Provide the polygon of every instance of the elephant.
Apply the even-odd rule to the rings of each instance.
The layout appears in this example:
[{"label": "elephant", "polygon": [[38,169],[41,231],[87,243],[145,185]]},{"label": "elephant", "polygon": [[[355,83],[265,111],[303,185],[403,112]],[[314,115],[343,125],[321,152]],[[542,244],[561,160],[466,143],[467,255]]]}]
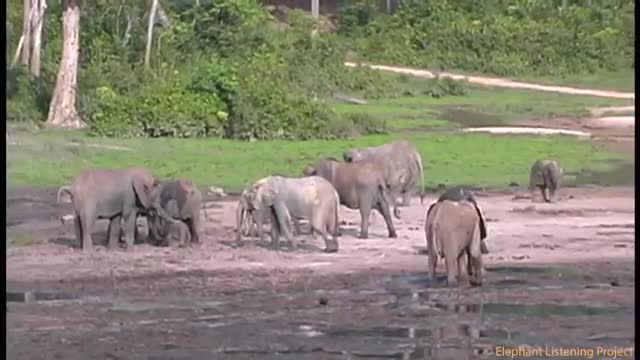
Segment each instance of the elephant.
[{"label": "elephant", "polygon": [[337,252],[339,247],[336,237],[339,220],[338,216],[339,206],[339,198],[338,194],[329,181],[319,176],[314,176],[299,178],[292,178],[276,176],[259,179],[251,188],[244,192],[236,211],[236,241],[241,244],[242,227],[246,214],[252,212],[257,224],[259,238],[263,242],[264,236],[262,227],[264,217],[268,214],[271,220],[271,230],[272,246],[277,249],[279,245],[279,238],[282,233],[294,249],[298,247],[291,233],[292,218],[309,220],[312,230],[320,234],[325,242],[325,252],[330,253]]},{"label": "elephant", "polygon": [[[88,252],[92,250],[93,246],[91,231],[96,219],[109,219],[108,242],[109,249],[117,249],[120,233],[121,221],[124,221],[124,229],[126,248],[132,251],[136,227],[136,217],[138,212],[148,210],[153,207],[153,191],[157,184],[151,172],[143,168],[129,168],[120,170],[98,169],[88,169],[83,171],[70,186],[61,186],[56,194],[58,203],[63,192],[70,195],[74,212],[74,223],[76,239],[80,242],[83,251]],[[172,221],[165,212],[161,211],[157,214],[167,221]]]},{"label": "elephant", "polygon": [[[431,211],[426,213],[425,232],[429,257],[429,282],[433,281],[439,256],[444,257],[447,269],[447,282],[449,287],[454,287],[458,284],[458,280],[468,280],[468,274],[472,274],[471,284],[481,286],[482,282],[482,254],[480,248],[480,218],[474,205],[468,201],[453,201],[445,200],[435,204]],[[465,254],[470,262],[467,268]]]},{"label": "elephant", "polygon": [[[392,221],[389,208],[392,202],[390,198],[387,186],[384,180],[384,171],[380,165],[372,161],[350,162],[341,162],[334,158],[327,158],[319,161],[315,164],[307,166],[303,171],[304,176],[320,176],[329,181],[337,191],[341,204],[351,209],[359,209],[361,217],[361,225],[360,238],[364,239],[368,238],[369,217],[372,209],[377,210],[383,217],[386,223],[389,238],[397,238],[397,234]],[[393,213],[396,218],[400,218],[396,208]]]},{"label": "elephant", "polygon": [[[189,238],[185,236],[184,226],[177,225],[180,235],[179,244],[184,246],[190,238],[189,243],[200,243],[200,211],[203,206],[202,196],[201,192],[191,180],[182,179],[161,181],[154,189],[152,196],[154,204],[154,208],[160,208],[172,218],[185,225],[188,230]],[[149,225],[149,232],[155,242],[158,243],[166,242],[168,231],[167,225],[171,225],[156,215],[157,211],[151,211],[147,217]]]},{"label": "elephant", "polygon": [[427,212],[427,216],[434,206],[436,204],[446,200],[458,202],[461,201],[467,201],[473,204],[479,217],[480,221],[481,250],[482,254],[487,254],[489,253],[485,238],[487,237],[486,221],[482,210],[478,204],[473,193],[467,189],[460,187],[452,187],[441,194],[437,201],[429,206]]},{"label": "elephant", "polygon": [[[532,166],[530,172],[530,179],[529,190],[533,193],[536,187],[540,189],[544,202],[551,202],[556,199],[556,191],[559,189],[563,174],[563,170],[555,160],[536,160]],[[532,195],[532,201],[535,199]],[[547,197],[547,189],[549,193]]]},{"label": "elephant", "polygon": [[422,158],[414,145],[405,140],[400,140],[378,146],[348,150],[343,155],[344,161],[348,162],[373,161],[383,166],[385,181],[391,192],[394,199],[394,205],[397,196],[401,194],[402,198],[401,206],[408,206],[410,202],[410,193],[414,191],[418,179],[420,179],[422,189],[420,195],[419,193],[421,205],[424,200],[424,178]]}]

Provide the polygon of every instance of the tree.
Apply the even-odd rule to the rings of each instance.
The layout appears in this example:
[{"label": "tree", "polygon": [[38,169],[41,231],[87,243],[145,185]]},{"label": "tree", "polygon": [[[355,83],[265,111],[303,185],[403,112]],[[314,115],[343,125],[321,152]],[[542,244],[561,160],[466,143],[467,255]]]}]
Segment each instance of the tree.
[{"label": "tree", "polygon": [[150,63],[151,50],[153,35],[153,30],[155,23],[155,19],[156,13],[158,6],[158,0],[152,0],[151,10],[150,11],[148,21],[147,39],[146,46],[144,62],[145,66],[149,69]]},{"label": "tree", "polygon": [[30,72],[33,76],[39,76],[40,70],[41,49],[42,41],[42,31],[44,18],[46,7],[46,0],[24,0],[23,5],[23,27],[21,36],[17,46],[16,53],[12,61],[11,66],[15,65],[19,58],[22,65],[29,66]]},{"label": "tree", "polygon": [[79,0],[63,0],[63,51],[53,95],[50,105],[47,121],[48,125],[56,127],[75,128],[81,128],[86,126],[77,112],[76,107],[77,74],[79,61],[80,33],[80,15]]}]

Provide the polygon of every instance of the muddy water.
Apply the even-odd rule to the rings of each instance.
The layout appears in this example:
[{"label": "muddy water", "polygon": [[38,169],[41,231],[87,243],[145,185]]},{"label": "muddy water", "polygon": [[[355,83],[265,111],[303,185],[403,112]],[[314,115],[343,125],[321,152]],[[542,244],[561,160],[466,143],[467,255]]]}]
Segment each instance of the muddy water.
[{"label": "muddy water", "polygon": [[[151,296],[129,295],[124,291],[117,296],[105,289],[102,295],[56,291],[49,289],[8,289],[8,350],[13,359],[32,358],[43,349],[48,349],[43,358],[184,359],[448,359],[490,358],[500,346],[504,350],[523,346],[528,349],[570,349],[624,348],[634,345],[633,280],[628,277],[613,285],[591,277],[586,277],[576,268],[497,267],[488,269],[485,285],[480,288],[448,289],[442,275],[429,287],[424,273],[406,273],[370,278],[355,287],[299,290],[275,289],[199,295],[188,290]],[[594,353],[593,358],[605,358]]]}]

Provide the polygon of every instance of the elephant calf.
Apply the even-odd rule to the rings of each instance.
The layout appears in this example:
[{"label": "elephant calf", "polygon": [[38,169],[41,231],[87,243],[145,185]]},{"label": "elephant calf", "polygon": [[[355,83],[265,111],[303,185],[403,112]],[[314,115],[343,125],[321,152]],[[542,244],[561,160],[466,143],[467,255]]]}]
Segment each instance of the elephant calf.
[{"label": "elephant calf", "polygon": [[[536,160],[532,166],[530,172],[530,180],[529,189],[532,193],[537,186],[540,190],[544,201],[549,202],[556,200],[556,191],[559,189],[563,173],[563,169],[559,166],[557,162],[552,160]],[[532,201],[535,199],[532,195]],[[546,194],[548,190],[549,195]]]},{"label": "elephant calf", "polygon": [[425,223],[425,232],[429,257],[429,280],[433,281],[437,264],[438,257],[444,257],[447,269],[447,282],[450,287],[456,286],[459,280],[467,280],[469,271],[466,265],[465,255],[467,255],[473,273],[471,283],[475,285],[482,285],[482,260],[480,232],[480,218],[474,205],[466,200],[457,202],[446,200],[434,205],[431,211],[427,213]]},{"label": "elephant calf", "polygon": [[[371,161],[353,162],[354,163],[340,162],[332,158],[327,158],[311,166],[307,166],[303,171],[304,176],[312,176],[317,175],[329,181],[336,190],[339,196],[340,203],[351,209],[359,209],[361,217],[361,227],[360,238],[366,239],[368,236],[369,216],[372,209],[377,210],[383,217],[386,223],[389,238],[397,238],[397,234],[392,221],[389,208],[393,202],[390,198],[384,177],[384,171],[381,166]],[[394,211],[394,216],[399,219],[397,207]]]},{"label": "elephant calf", "polygon": [[[71,186],[63,186],[58,190],[57,197],[59,203],[62,192],[66,192],[70,195],[74,212],[74,223],[76,239],[80,242],[84,251],[91,251],[93,246],[91,232],[96,219],[109,219],[108,242],[110,249],[116,249],[120,235],[121,220],[124,224],[125,242],[130,251],[133,247],[137,213],[141,208],[144,212],[153,206],[152,193],[157,184],[150,172],[143,168],[131,168],[121,170],[93,169],[84,170],[74,181]],[[158,215],[166,219],[168,215],[161,211]]]},{"label": "elephant calf", "polygon": [[260,240],[263,240],[263,220],[266,215],[270,215],[272,244],[274,248],[279,248],[279,237],[282,233],[290,243],[292,248],[297,248],[296,244],[291,233],[292,218],[309,220],[312,230],[320,234],[325,242],[325,252],[338,252],[338,243],[336,238],[338,223],[339,197],[331,183],[320,177],[290,178],[273,176],[261,179],[243,193],[237,207],[236,218],[236,233],[238,244],[241,240],[242,230],[246,215],[252,214],[256,221]]},{"label": "elephant calf", "polygon": [[[154,242],[158,243],[167,241],[167,236],[170,230],[169,226],[176,227],[180,234],[179,245],[185,245],[190,238],[190,243],[199,243],[200,219],[200,210],[202,207],[202,194],[195,184],[189,180],[179,179],[177,180],[169,180],[160,182],[153,193],[154,209],[163,211],[175,221],[169,223],[163,219],[156,216],[154,210],[148,214],[149,232],[152,237]],[[188,230],[189,237],[185,236],[185,225]]]}]

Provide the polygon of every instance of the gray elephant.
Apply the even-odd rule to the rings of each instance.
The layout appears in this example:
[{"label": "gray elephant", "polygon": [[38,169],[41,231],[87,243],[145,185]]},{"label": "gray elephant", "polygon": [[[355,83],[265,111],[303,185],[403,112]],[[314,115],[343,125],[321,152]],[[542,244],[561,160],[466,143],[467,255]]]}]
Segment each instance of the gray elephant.
[{"label": "gray elephant", "polygon": [[[246,236],[258,236],[257,229],[257,224],[256,211],[248,201],[250,194],[251,188],[247,188],[241,193],[238,205],[243,213],[242,217],[243,221],[237,231],[237,235]],[[294,231],[294,235],[301,235],[299,219],[295,218],[292,218]],[[270,223],[270,219],[266,218],[263,218],[263,224]],[[315,233],[311,227],[311,235],[315,240]]]},{"label": "gray elephant", "polygon": [[[371,161],[353,162],[355,163],[341,162],[332,158],[328,158],[319,161],[314,165],[306,167],[303,171],[304,176],[321,176],[330,182],[338,193],[341,204],[351,209],[359,209],[361,217],[361,227],[360,238],[368,238],[369,217],[372,209],[377,210],[383,217],[386,223],[389,238],[398,238],[389,211],[391,201],[384,178],[384,171],[381,166]],[[394,208],[394,217],[399,218],[397,208]]]},{"label": "gray elephant", "polygon": [[264,240],[263,227],[263,219],[268,215],[271,220],[271,230],[272,246],[278,249],[280,234],[284,235],[294,249],[298,246],[292,235],[292,218],[303,218],[309,220],[312,230],[320,234],[325,242],[325,252],[337,252],[339,246],[335,237],[339,223],[338,215],[339,207],[339,198],[337,192],[329,182],[318,176],[299,178],[291,178],[276,176],[259,179],[250,189],[245,192],[238,204],[236,215],[237,242],[241,244],[242,226],[246,215],[253,212],[257,225],[258,233],[260,240]]},{"label": "gray elephant", "polygon": [[[459,280],[468,280],[468,274],[472,274],[471,284],[482,285],[482,260],[480,232],[480,218],[474,205],[467,201],[452,201],[446,200],[441,202],[437,202],[432,209],[426,216],[425,225],[425,232],[429,257],[429,280],[433,281],[439,256],[445,259],[447,270],[447,282],[450,287],[456,286]],[[467,267],[467,256],[469,263]]]},{"label": "gray elephant", "polygon": [[394,204],[397,196],[402,196],[402,206],[408,206],[410,202],[410,195],[414,191],[418,181],[420,178],[422,191],[419,195],[422,205],[424,197],[424,176],[422,159],[415,146],[405,140],[400,140],[379,146],[348,150],[342,156],[346,162],[373,161],[381,165],[384,169],[384,173],[385,181],[394,199]]},{"label": "gray elephant", "polygon": [[480,219],[481,254],[488,254],[489,252],[486,243],[487,231],[485,218],[482,210],[478,204],[473,193],[467,189],[460,187],[453,187],[443,192],[436,202],[430,205],[427,211],[427,216],[434,206],[436,204],[446,200],[457,202],[462,201],[467,201],[473,204]]},{"label": "gray elephant", "polygon": [[166,214],[179,223],[185,224],[189,235],[187,238],[184,231],[185,227],[178,224],[169,223],[159,216],[157,216],[158,211],[150,211],[147,217],[149,225],[149,232],[155,244],[167,242],[167,235],[171,226],[176,225],[180,234],[179,245],[185,245],[188,241],[196,244],[200,242],[200,211],[203,206],[201,191],[197,187],[192,181],[184,179],[178,179],[176,180],[168,180],[159,182],[152,194],[155,209],[161,208]]},{"label": "gray elephant", "polygon": [[[556,161],[550,160],[536,160],[532,166],[530,172],[530,179],[529,190],[533,193],[536,187],[540,189],[544,202],[553,202],[556,198],[556,192],[560,186],[563,174],[563,170]],[[549,192],[549,196],[547,195],[547,191]],[[531,200],[534,200],[533,195]]]},{"label": "gray elephant", "polygon": [[[108,245],[111,250],[117,248],[122,220],[124,224],[125,242],[128,250],[133,249],[134,239],[136,228],[136,216],[139,211],[145,211],[153,207],[152,192],[157,184],[151,172],[143,168],[130,168],[121,170],[93,169],[84,170],[74,181],[71,186],[63,186],[58,190],[57,197],[59,203],[62,192],[66,192],[70,195],[74,212],[74,222],[76,238],[84,251],[91,251],[93,246],[91,231],[96,219],[109,219]],[[158,215],[169,221],[167,214],[161,211]]]}]

